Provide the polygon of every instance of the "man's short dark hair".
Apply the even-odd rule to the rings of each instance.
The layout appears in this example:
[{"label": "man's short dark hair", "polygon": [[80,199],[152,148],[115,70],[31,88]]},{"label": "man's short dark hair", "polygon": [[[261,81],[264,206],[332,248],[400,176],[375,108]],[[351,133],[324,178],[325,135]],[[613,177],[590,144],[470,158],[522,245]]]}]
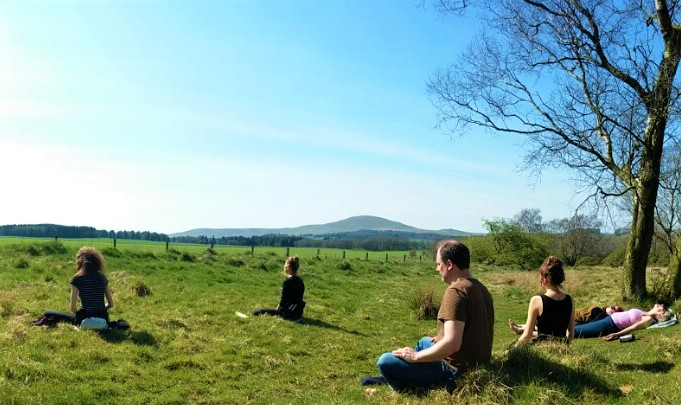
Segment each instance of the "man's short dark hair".
[{"label": "man's short dark hair", "polygon": [[467,270],[470,266],[470,253],[468,248],[462,243],[456,240],[443,240],[438,243],[437,251],[439,251],[442,262],[449,260],[457,266],[461,270]]}]

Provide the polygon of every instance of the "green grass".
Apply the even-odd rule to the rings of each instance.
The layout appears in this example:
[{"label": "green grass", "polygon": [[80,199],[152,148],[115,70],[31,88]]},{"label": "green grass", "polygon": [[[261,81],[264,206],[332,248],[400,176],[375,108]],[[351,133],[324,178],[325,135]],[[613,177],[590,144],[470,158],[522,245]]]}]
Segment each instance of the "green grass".
[{"label": "green grass", "polygon": [[[430,262],[432,253],[421,251],[412,252],[407,251],[368,252],[364,250],[349,250],[325,248],[289,247],[272,247],[258,246],[254,247],[246,246],[236,246],[214,245],[213,249],[221,254],[232,255],[238,255],[252,253],[258,255],[267,255],[284,256],[288,251],[290,256],[297,255],[302,258],[341,259],[362,259],[372,261]],[[179,251],[193,253],[202,253],[211,245],[180,243],[162,242],[135,240],[125,240],[117,239],[116,248],[123,252],[141,252],[159,254],[163,254],[167,252],[166,248]],[[113,239],[107,238],[101,238],[87,239],[83,238],[63,239],[57,241],[69,249],[77,249],[82,246],[91,246],[100,249],[113,248]],[[27,246],[55,242],[54,238],[34,238],[0,237],[0,248],[4,246]]]},{"label": "green grass", "polygon": [[[276,305],[280,290],[285,251],[275,250],[254,253],[217,248],[212,253],[203,246],[163,248],[130,247],[119,242],[117,250],[102,245],[108,264],[107,272],[117,305],[110,311],[113,319],[123,318],[131,324],[131,330],[103,335],[62,325],[54,328],[30,327],[30,321],[39,317],[45,309],[68,310],[69,280],[74,271],[74,251],[86,241],[62,241],[63,245],[44,242],[0,242],[0,404],[350,404],[354,403],[395,404],[468,403],[567,404],[658,404],[681,403],[681,373],[679,369],[681,346],[681,326],[638,332],[633,343],[606,342],[600,339],[577,340],[569,347],[547,345],[506,353],[516,336],[505,326],[508,318],[524,322],[529,297],[537,292],[536,272],[506,271],[487,266],[473,266],[472,272],[488,285],[494,297],[496,313],[493,364],[468,374],[452,397],[443,390],[435,390],[422,397],[396,394],[382,386],[374,397],[365,398],[359,378],[376,374],[375,361],[382,352],[415,343],[420,337],[434,333],[435,321],[418,319],[410,299],[416,291],[445,290],[430,261],[387,261],[303,256],[300,272],[306,283],[306,323],[297,324],[270,317],[239,319],[233,314]],[[620,270],[605,268],[569,269],[566,286],[578,305],[617,302]]]}]

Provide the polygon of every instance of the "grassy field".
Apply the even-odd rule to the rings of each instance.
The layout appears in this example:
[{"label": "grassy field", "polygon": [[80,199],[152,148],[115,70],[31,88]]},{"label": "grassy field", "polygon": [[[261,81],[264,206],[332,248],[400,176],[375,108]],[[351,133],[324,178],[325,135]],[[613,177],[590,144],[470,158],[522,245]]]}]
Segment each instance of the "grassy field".
[{"label": "grassy field", "polygon": [[[490,288],[495,300],[496,319],[493,364],[469,373],[452,396],[443,390],[430,391],[426,396],[398,395],[382,385],[374,396],[365,397],[359,378],[376,374],[375,361],[382,352],[415,343],[420,337],[434,333],[434,320],[417,320],[411,301],[429,291],[439,296],[445,287],[436,274],[432,260],[388,261],[302,255],[300,274],[306,282],[306,319],[303,325],[269,317],[239,319],[233,314],[276,305],[281,286],[284,255],[281,250],[256,251],[208,249],[204,246],[163,248],[101,246],[109,263],[107,272],[116,302],[110,317],[127,319],[132,330],[105,334],[78,330],[63,324],[53,328],[30,326],[46,309],[68,310],[69,280],[74,272],[74,252],[84,241],[47,242],[7,240],[0,243],[0,404],[429,404],[436,403],[505,404],[666,404],[681,403],[681,326],[637,332],[637,340],[630,343],[606,342],[601,339],[578,340],[568,347],[547,345],[506,353],[515,336],[505,324],[509,318],[523,322],[530,296],[538,292],[536,272],[523,272],[472,265],[472,272]],[[568,269],[565,287],[579,305],[618,303],[620,270],[607,268]]]},{"label": "grassy field", "polygon": [[[340,259],[361,259],[375,261],[386,261],[418,262],[432,260],[430,252],[416,251],[369,252],[362,250],[323,249],[314,248],[284,247],[270,247],[258,246],[254,247],[242,246],[236,246],[214,245],[213,248],[217,253],[227,255],[235,255],[251,253],[258,255],[263,254],[290,255],[296,255],[302,258]],[[198,254],[203,252],[210,246],[199,244],[173,243],[133,240],[120,240],[116,240],[116,248],[123,252],[150,252],[156,254],[163,254],[169,250],[173,250]],[[92,246],[101,250],[114,247],[113,239],[105,238],[97,238],[95,239],[59,239],[58,241],[68,248],[76,249],[82,246]],[[0,237],[0,247],[7,245],[18,246],[44,243],[54,241],[54,238],[32,238]]]}]

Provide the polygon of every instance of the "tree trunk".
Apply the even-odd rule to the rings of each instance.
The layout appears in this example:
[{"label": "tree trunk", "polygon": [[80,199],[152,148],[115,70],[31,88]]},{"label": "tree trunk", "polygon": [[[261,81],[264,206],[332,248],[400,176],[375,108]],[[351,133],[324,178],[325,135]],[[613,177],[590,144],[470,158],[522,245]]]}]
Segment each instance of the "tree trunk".
[{"label": "tree trunk", "polygon": [[658,187],[657,187],[659,170],[660,159],[658,157],[657,162],[658,171],[654,169],[655,164],[651,162],[653,167],[645,168],[641,170],[642,175],[638,186],[634,193],[632,219],[632,224],[626,250],[624,263],[625,273],[624,298],[643,298],[647,295],[646,282],[646,269],[654,231],[655,205]]},{"label": "tree trunk", "polygon": [[[653,103],[644,137],[642,155],[640,161],[642,166],[639,172],[638,178],[630,179],[629,183],[634,185],[633,196],[632,223],[624,261],[625,279],[623,298],[643,298],[647,296],[646,283],[646,269],[654,232],[655,214],[664,139],[664,134],[666,129],[670,87],[668,82],[658,80],[659,88],[665,87],[665,91],[660,91],[660,97],[654,100],[657,104]],[[673,65],[675,70],[677,65]]]},{"label": "tree trunk", "polygon": [[681,295],[681,238],[678,238],[674,249],[671,255],[668,270],[668,276],[671,281],[670,290],[671,299],[675,299]]},{"label": "tree trunk", "polygon": [[642,223],[637,218],[641,214],[638,201],[635,201],[632,213],[632,223],[627,243],[624,261],[624,273],[623,298],[627,299],[633,296],[643,296],[646,292],[646,283],[645,274],[649,249],[643,255],[643,242],[645,242],[646,238],[642,231],[643,231]]}]

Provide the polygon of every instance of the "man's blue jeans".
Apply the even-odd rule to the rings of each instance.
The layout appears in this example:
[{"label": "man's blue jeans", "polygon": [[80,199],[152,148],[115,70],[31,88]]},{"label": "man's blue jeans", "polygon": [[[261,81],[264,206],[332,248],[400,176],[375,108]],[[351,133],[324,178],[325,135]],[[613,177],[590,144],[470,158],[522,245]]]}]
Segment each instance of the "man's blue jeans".
[{"label": "man's blue jeans", "polygon": [[[388,352],[381,355],[377,362],[377,366],[381,374],[393,390],[400,391],[414,391],[436,388],[446,388],[451,392],[455,387],[455,380],[460,374],[446,365],[444,361],[439,361],[424,363],[409,363],[397,357],[391,353]],[[431,347],[433,344],[430,337],[424,337],[415,345],[415,351],[420,351]]]},{"label": "man's blue jeans", "polygon": [[618,332],[620,330],[614,323],[611,317],[607,315],[607,317],[600,320],[583,323],[575,326],[575,338],[587,338],[605,336],[614,333]]}]

